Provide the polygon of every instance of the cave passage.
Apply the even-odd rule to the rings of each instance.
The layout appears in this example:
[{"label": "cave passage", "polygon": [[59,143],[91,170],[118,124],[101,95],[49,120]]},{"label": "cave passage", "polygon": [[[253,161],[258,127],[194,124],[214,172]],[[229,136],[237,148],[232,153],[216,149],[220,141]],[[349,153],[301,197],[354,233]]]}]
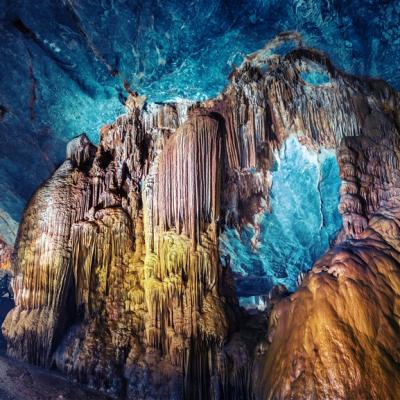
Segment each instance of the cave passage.
[{"label": "cave passage", "polygon": [[241,304],[246,307],[256,305],[260,300],[259,296],[267,294],[273,285],[282,284],[291,291],[296,290],[296,283],[300,272],[309,270],[313,264],[329,247],[342,225],[342,220],[338,210],[340,179],[338,165],[334,150],[321,149],[319,153],[309,150],[299,142],[296,136],[290,136],[279,151],[275,155],[275,163],[272,175],[272,187],[270,193],[271,212],[264,212],[256,217],[259,228],[258,239],[254,241],[256,230],[253,226],[247,225],[243,227],[240,233],[234,228],[228,228],[222,234],[220,240],[221,259],[229,255],[236,282],[237,292]]}]

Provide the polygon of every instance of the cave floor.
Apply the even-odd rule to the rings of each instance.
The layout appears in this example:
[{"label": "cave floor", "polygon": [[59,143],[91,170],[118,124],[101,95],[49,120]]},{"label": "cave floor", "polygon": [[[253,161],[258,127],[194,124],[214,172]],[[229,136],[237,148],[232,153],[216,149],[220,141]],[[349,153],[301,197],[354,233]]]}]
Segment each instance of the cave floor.
[{"label": "cave floor", "polygon": [[[0,400],[109,400],[109,397],[91,391],[77,384],[72,383],[56,372],[47,370],[14,360],[8,357],[5,353],[5,341],[0,333]],[[13,301],[4,296],[0,300],[0,325],[7,313],[13,307]]]},{"label": "cave floor", "polygon": [[96,400],[109,400],[109,398],[98,393],[92,392],[85,388],[71,382],[54,372],[46,370],[13,360],[0,353],[0,400]]}]

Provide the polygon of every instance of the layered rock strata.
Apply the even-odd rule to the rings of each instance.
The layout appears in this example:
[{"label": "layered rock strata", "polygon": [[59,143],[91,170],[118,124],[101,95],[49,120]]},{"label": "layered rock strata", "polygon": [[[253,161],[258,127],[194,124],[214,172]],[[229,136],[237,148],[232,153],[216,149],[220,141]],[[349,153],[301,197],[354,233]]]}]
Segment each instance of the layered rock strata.
[{"label": "layered rock strata", "polygon": [[[133,101],[128,113],[102,129],[97,149],[82,135],[68,145],[66,162],[36,192],[25,212],[18,235],[13,266],[16,307],[9,313],[3,325],[9,355],[44,366],[55,365],[59,370],[95,388],[136,399],[155,399],[345,398],[349,392],[356,397],[365,392],[378,399],[393,378],[393,393],[397,393],[398,361],[388,353],[397,349],[398,323],[396,304],[398,295],[397,200],[400,187],[398,161],[399,95],[384,83],[349,76],[335,69],[324,54],[300,47],[284,56],[251,55],[231,76],[230,84],[218,98],[186,107],[171,104],[151,106]],[[224,227],[256,222],[256,214],[267,209],[274,152],[291,133],[316,152],[320,146],[336,148],[342,177],[340,209],[345,223],[334,248],[318,262],[297,292],[275,305],[267,329],[266,315],[251,317],[238,307],[228,259],[220,263],[217,238]],[[328,82],[316,85],[302,78],[304,73],[324,73]]]}]

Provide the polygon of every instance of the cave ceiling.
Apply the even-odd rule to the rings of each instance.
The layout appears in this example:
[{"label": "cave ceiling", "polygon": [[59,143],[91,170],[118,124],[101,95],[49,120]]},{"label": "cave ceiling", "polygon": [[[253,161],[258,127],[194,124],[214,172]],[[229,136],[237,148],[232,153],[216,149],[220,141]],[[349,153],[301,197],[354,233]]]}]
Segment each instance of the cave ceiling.
[{"label": "cave ceiling", "polygon": [[22,212],[35,188],[62,162],[66,141],[84,131],[94,143],[98,142],[98,129],[124,112],[123,105],[130,90],[146,96],[150,102],[166,102],[184,99],[201,100],[216,96],[227,84],[227,78],[234,65],[240,65],[245,55],[257,50],[280,32],[296,30],[302,35],[303,44],[327,52],[336,66],[349,73],[382,78],[398,89],[400,85],[400,43],[396,30],[400,16],[400,3],[396,1],[292,0],[283,2],[278,0],[198,1],[191,2],[171,1],[135,1],[113,0],[109,1],[45,0],[40,2],[0,0],[0,132],[2,145],[0,149],[0,233],[7,242],[13,242]]}]

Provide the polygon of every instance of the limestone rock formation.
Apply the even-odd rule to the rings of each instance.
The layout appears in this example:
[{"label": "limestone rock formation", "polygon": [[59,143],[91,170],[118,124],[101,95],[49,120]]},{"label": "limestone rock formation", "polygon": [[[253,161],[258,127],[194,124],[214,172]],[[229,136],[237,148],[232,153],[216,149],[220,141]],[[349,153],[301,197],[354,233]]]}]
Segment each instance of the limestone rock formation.
[{"label": "limestone rock formation", "polygon": [[0,269],[9,270],[10,270],[11,266],[11,261],[12,249],[7,243],[0,239]]},{"label": "limestone rock formation", "polygon": [[359,236],[359,240],[350,240],[337,246],[318,262],[297,292],[280,303],[273,311],[270,319],[268,338],[260,348],[253,377],[256,389],[257,398],[276,399],[299,398],[348,399],[397,399],[400,391],[399,345],[399,320],[398,316],[400,273],[398,268],[399,258],[399,205],[395,204],[372,217],[368,226]]},{"label": "limestone rock formation", "polygon": [[[97,150],[83,134],[68,144],[66,160],[34,195],[27,208],[17,238],[13,268],[16,306],[8,315],[3,325],[9,355],[43,366],[56,366],[60,371],[94,388],[133,399],[162,399],[343,398],[368,396],[375,399],[399,395],[398,344],[399,246],[398,242],[399,150],[399,95],[385,83],[346,75],[335,68],[323,53],[300,47],[283,56],[265,56],[265,50],[251,56],[231,75],[231,82],[219,97],[202,103],[148,105],[130,100],[129,112],[103,128]],[[218,251],[219,235],[227,226],[239,229],[245,222],[257,226],[257,214],[268,209],[274,153],[286,138],[295,133],[306,146],[316,151],[322,146],[337,149],[342,181],[340,208],[344,224],[333,248],[316,264],[295,294],[271,301],[266,314],[248,315],[238,305],[228,259],[222,264]],[[298,37],[289,33],[276,39],[283,42]],[[267,319],[273,302],[273,308],[267,331]],[[285,290],[275,290],[283,297]]]}]

